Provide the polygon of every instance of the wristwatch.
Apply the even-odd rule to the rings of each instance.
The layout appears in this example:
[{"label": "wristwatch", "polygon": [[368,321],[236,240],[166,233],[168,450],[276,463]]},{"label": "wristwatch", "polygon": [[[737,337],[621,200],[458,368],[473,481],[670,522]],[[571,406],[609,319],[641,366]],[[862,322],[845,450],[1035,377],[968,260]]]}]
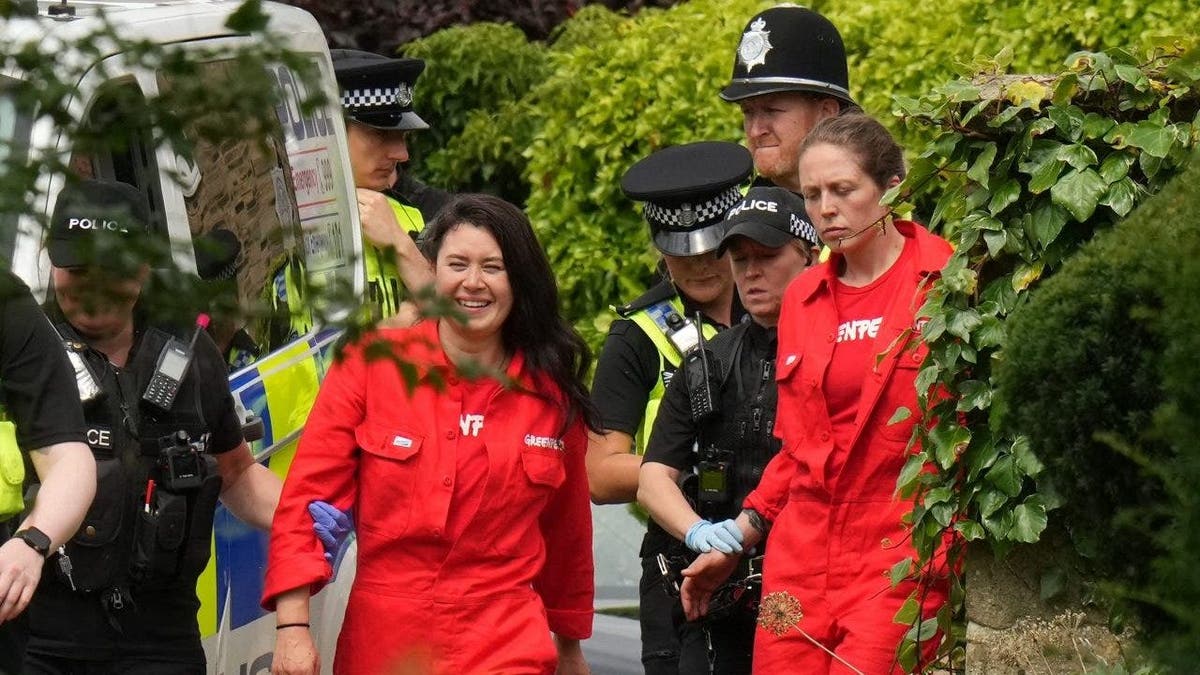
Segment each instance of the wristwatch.
[{"label": "wristwatch", "polygon": [[43,532],[35,527],[29,527],[16,532],[12,537],[20,539],[44,557],[48,556],[50,551],[51,541],[49,537]]}]

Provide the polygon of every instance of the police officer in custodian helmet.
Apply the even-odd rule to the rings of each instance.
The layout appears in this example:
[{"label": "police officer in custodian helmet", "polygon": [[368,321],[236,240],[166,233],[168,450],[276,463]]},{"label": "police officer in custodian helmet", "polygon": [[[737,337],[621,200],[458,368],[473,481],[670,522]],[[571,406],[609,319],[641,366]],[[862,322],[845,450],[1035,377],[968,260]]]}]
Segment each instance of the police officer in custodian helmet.
[{"label": "police officer in custodian helmet", "polygon": [[736,49],[730,82],[720,93],[721,99],[741,106],[747,146],[751,151],[757,176],[755,185],[772,184],[798,192],[797,151],[801,142],[816,123],[855,105],[849,92],[848,73],[844,46],[837,28],[825,17],[811,9],[789,4],[770,8],[756,15],[747,23]]}]

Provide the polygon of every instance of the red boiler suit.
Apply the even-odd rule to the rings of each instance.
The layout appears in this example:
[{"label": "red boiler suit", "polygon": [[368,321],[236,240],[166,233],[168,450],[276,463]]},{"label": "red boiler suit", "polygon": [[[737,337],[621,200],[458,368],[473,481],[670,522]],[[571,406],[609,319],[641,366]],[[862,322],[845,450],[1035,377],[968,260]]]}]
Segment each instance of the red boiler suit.
[{"label": "red boiler suit", "polygon": [[[896,228],[907,238],[906,253],[897,261],[902,287],[910,290],[888,299],[871,354],[888,354],[865,374],[849,448],[836,445],[823,384],[833,354],[838,328],[838,314],[832,291],[840,256],[804,273],[787,288],[779,320],[777,369],[778,405],[775,432],[783,441],[782,451],[769,463],[757,489],[746,498],[744,506],[756,509],[772,524],[770,545],[764,567],[763,594],[786,590],[800,602],[803,615],[797,625],[854,666],[871,675],[892,671],[895,651],[908,627],[893,623],[894,614],[917,585],[909,580],[893,588],[888,574],[894,564],[916,554],[900,518],[912,508],[912,501],[896,498],[894,492],[917,416],[891,426],[887,423],[900,405],[916,412],[915,378],[928,349],[915,333],[910,341],[898,339],[907,330],[917,331],[913,317],[924,301],[924,293],[950,256],[950,244],[914,223],[896,220]],[[793,629],[780,636],[759,627],[755,634],[754,670],[757,674],[849,672]],[[926,591],[924,618],[930,618],[948,597],[946,576],[939,574]]]},{"label": "red boiler suit", "polygon": [[345,359],[333,365],[323,383],[284,486],[272,528],[263,603],[270,610],[278,593],[306,585],[315,593],[330,579],[331,569],[314,534],[306,505],[318,498],[354,512],[358,541],[358,563],[334,662],[334,673],[359,675],[389,672],[480,673],[554,673],[557,657],[550,631],[574,640],[590,637],[593,614],[592,528],[584,462],[586,437],[581,419],[564,429],[564,396],[548,378],[529,371],[521,352],[514,355],[506,373],[516,386],[505,389],[493,380],[460,380],[438,344],[436,320],[407,329],[382,330],[374,335],[393,341],[400,357],[444,378],[444,390],[424,384],[409,392],[398,366],[388,358],[363,358],[365,340],[346,350]]}]

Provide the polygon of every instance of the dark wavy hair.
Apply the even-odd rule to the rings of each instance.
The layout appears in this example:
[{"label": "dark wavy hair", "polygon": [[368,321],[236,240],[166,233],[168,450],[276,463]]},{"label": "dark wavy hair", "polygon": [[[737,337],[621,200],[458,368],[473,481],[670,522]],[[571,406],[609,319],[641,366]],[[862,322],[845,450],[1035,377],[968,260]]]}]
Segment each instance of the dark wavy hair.
[{"label": "dark wavy hair", "polygon": [[464,223],[485,229],[495,238],[501,251],[513,297],[513,306],[501,329],[502,341],[507,351],[521,350],[531,368],[549,377],[567,397],[567,425],[578,415],[592,431],[599,431],[599,415],[591,400],[584,382],[591,363],[591,354],[582,338],[560,313],[557,283],[549,263],[526,215],[519,209],[501,198],[484,194],[463,194],[452,199],[427,226],[421,237],[421,249],[425,256],[434,261],[447,234],[456,226]]}]

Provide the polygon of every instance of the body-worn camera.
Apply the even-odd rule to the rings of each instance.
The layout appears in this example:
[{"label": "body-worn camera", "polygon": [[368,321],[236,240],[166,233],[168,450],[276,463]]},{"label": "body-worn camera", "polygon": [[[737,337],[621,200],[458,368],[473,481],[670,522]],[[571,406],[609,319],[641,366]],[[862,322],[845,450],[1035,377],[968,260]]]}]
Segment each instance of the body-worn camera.
[{"label": "body-worn camera", "polygon": [[207,468],[202,455],[205,448],[205,440],[193,441],[186,432],[181,430],[170,436],[161,439],[162,448],[158,458],[158,466],[161,484],[170,491],[177,492],[199,488],[206,475]]},{"label": "body-worn camera", "polygon": [[698,479],[697,499],[701,505],[708,505],[725,504],[730,500],[730,475],[732,455],[730,451],[715,447],[711,445],[701,450],[697,465]]}]

